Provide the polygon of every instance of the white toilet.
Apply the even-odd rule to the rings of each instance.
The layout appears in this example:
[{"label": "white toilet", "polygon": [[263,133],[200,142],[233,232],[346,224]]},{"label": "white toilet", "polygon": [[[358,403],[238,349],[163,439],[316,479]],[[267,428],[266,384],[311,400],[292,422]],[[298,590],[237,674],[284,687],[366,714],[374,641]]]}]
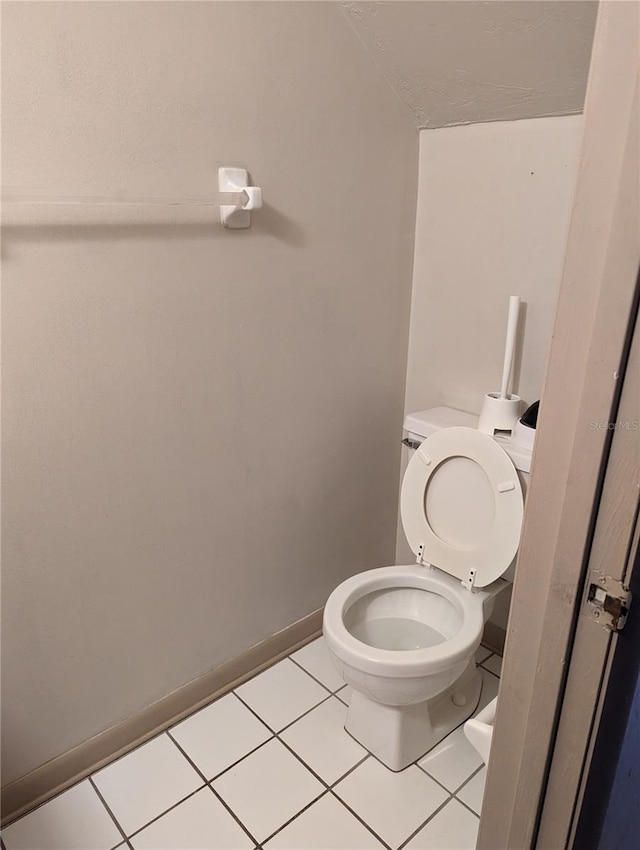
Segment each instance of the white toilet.
[{"label": "white toilet", "polygon": [[325,606],[323,625],[325,641],[338,671],[353,689],[345,729],[390,769],[397,771],[416,761],[471,715],[479,702],[482,681],[473,657],[498,594],[510,585],[503,577],[513,562],[519,543],[523,511],[523,486],[530,470],[531,451],[520,447],[508,436],[491,437],[476,430],[477,417],[447,408],[436,408],[406,417],[407,444],[417,446],[404,475],[401,494],[401,516],[406,538],[417,558],[414,565],[376,568],[349,578],[333,591]]}]

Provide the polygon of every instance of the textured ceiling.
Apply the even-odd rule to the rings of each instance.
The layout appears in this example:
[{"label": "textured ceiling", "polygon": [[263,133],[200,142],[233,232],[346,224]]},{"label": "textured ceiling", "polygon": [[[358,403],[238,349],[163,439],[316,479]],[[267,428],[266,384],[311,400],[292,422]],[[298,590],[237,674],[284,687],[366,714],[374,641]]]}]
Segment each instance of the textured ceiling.
[{"label": "textured ceiling", "polygon": [[343,12],[400,99],[406,104],[419,128],[433,128],[458,124],[569,114],[582,111],[598,2],[590,0],[491,0],[390,0],[386,2],[342,2]]}]

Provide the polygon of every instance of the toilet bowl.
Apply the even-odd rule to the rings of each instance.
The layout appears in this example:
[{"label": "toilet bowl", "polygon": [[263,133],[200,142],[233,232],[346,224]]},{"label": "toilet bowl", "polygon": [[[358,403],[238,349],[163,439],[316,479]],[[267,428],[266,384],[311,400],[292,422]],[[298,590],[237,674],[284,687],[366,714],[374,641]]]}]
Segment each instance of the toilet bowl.
[{"label": "toilet bowl", "polygon": [[417,557],[415,565],[374,568],[347,579],[333,591],[326,604],[323,621],[324,639],[337,670],[353,690],[345,727],[352,736],[395,772],[416,761],[473,713],[480,699],[481,679],[473,658],[497,596],[510,585],[501,576],[512,562],[518,546],[523,507],[522,490],[514,464],[492,437],[465,427],[441,427],[424,440],[407,466],[401,494],[401,515],[406,537]]}]

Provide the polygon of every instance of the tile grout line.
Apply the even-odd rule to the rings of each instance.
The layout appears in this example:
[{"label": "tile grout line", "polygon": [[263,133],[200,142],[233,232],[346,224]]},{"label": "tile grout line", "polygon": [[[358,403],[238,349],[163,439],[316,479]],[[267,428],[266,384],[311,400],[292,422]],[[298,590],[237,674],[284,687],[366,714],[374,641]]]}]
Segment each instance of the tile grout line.
[{"label": "tile grout line", "polygon": [[[371,756],[368,752],[356,765],[351,768],[331,785],[326,782],[303,760],[301,756],[292,749],[287,742],[279,738],[279,733],[274,731],[274,739],[278,740],[324,787],[325,791],[313,800],[309,805],[321,798],[327,790],[333,794],[333,796],[341,802],[351,813],[358,820],[378,839],[386,850],[391,850],[388,844],[381,839],[366,822],[343,801],[337,794],[333,793],[333,788]],[[257,713],[237,695],[241,702],[259,719],[261,719]],[[296,721],[294,721],[286,727],[279,731],[284,731]],[[277,834],[276,832],[265,840],[269,840]],[[302,813],[298,812],[293,819]],[[327,701],[322,700],[318,705]],[[306,714],[314,709],[309,709]]]},{"label": "tile grout line", "polygon": [[[440,787],[449,795],[453,795],[456,793],[446,787],[441,781],[437,779],[428,772],[426,768],[424,768],[417,760],[409,765],[407,765],[407,768],[413,765],[423,772],[427,777],[433,781]],[[389,769],[379,758],[369,751],[367,750],[368,756],[376,760],[380,764],[387,769]],[[465,780],[464,785],[468,780],[468,779],[472,778],[473,774],[479,770],[475,769],[473,773]],[[337,780],[335,784],[336,784],[346,777],[346,773],[341,779]],[[350,735],[351,738],[358,743],[355,738],[353,738],[345,728],[345,732]],[[363,759],[359,764],[360,764],[367,759]],[[456,729],[461,727],[457,726]],[[454,731],[456,730],[452,730],[452,732]],[[356,765],[356,767],[358,766],[360,765]],[[453,733],[448,733],[451,734]]]},{"label": "tile grout line", "polygon": [[331,785],[329,790],[336,799],[370,832],[374,835],[374,836],[387,850],[391,850],[390,846],[375,831],[372,826],[368,823],[338,795],[335,789],[338,785],[366,761],[370,758],[379,761],[373,754],[365,750],[366,755],[333,783]]},{"label": "tile grout line", "polygon": [[433,781],[450,795],[454,795],[456,793],[449,789],[440,781],[433,776],[423,767],[417,762],[414,762],[415,766],[423,772],[427,777]]},{"label": "tile grout line", "polygon": [[117,828],[125,842],[128,844],[127,835],[117,819],[111,808],[107,803],[104,797],[94,782],[92,776],[88,776],[88,780],[90,785],[98,797]]},{"label": "tile grout line", "polygon": [[483,762],[479,767],[474,770],[471,774],[453,793],[456,794],[473,779],[476,775],[482,771],[482,769],[486,767],[486,764]]},{"label": "tile grout line", "polygon": [[[455,796],[453,792],[432,776],[417,762],[411,763],[420,769],[420,770],[445,791],[447,797],[443,803],[403,842],[402,847],[415,836],[415,834],[419,831]],[[369,757],[374,759],[382,765],[386,767],[374,754],[369,752],[368,755],[346,773],[331,786],[331,790],[334,794],[343,804],[353,814],[372,832],[372,827],[363,820],[339,797],[335,791],[335,786],[339,784],[347,775],[353,771]],[[482,766],[473,772],[469,779],[482,768]],[[376,833],[372,833],[381,841],[382,840]]]},{"label": "tile grout line", "polygon": [[223,776],[233,768],[238,766],[243,761],[252,755],[275,739],[277,739],[277,735],[272,733],[268,739],[264,741],[240,758],[227,767],[216,774],[212,778],[208,780],[208,783],[213,783]]},{"label": "tile grout line", "polygon": [[305,812],[313,805],[328,794],[330,793],[330,789],[325,788],[322,793],[307,804],[298,812],[290,818],[283,824],[261,841],[261,844],[266,844]]},{"label": "tile grout line", "polygon": [[243,823],[239,819],[224,800],[213,787],[211,783],[200,769],[168,731],[166,733],[179,751],[204,781],[206,786],[220,802],[250,839],[256,847],[259,843]]},{"label": "tile grout line", "polygon": [[[275,739],[280,741],[287,750],[311,772],[318,781],[324,786],[324,790],[320,797],[330,790],[330,786],[315,773],[293,749],[284,741],[279,738],[279,734],[270,726],[266,723],[264,719],[245,702],[234,690],[227,693],[232,693],[244,707],[252,713],[271,734],[269,738],[218,773],[212,779],[207,780],[205,775],[183,749],[178,743],[169,730],[175,728],[178,724],[157,735],[153,740],[164,734],[168,736],[181,753],[196,771],[203,780],[204,784],[159,814],[132,833],[129,837],[133,837],[195,794],[202,790],[204,787],[208,787],[225,808],[246,833],[257,847],[259,843],[254,837],[218,793],[211,784],[228,771],[234,767],[271,741]],[[318,704],[313,706],[288,724],[279,731],[284,731],[319,706],[335,695],[323,686],[327,692],[327,696],[321,700]],[[336,782],[341,780],[353,769],[368,757],[366,755],[360,762],[340,777]],[[313,800],[309,805],[317,801],[318,797]],[[294,820],[300,812],[294,815]],[[126,840],[127,836],[123,834]],[[199,713],[195,711],[193,714]],[[213,704],[214,701],[208,705]]]},{"label": "tile grout line", "polygon": [[362,825],[366,827],[381,844],[385,850],[392,850],[391,846],[381,838],[365,820],[355,811],[340,797],[336,793],[331,787],[330,792],[336,800],[338,800]]},{"label": "tile grout line", "polygon": [[445,790],[449,797],[400,845],[398,850],[402,850],[427,824],[453,800],[458,802],[479,820],[480,816],[467,804],[456,796],[457,792],[463,788],[475,776],[486,766],[483,764],[478,768],[457,788],[455,792],[450,791],[423,768],[416,763],[419,768]]},{"label": "tile grout line", "polygon": [[326,703],[330,701],[332,697],[339,698],[335,697],[335,694],[331,694],[322,700],[314,706],[306,711],[301,715],[294,720],[289,723],[277,732],[274,734],[279,735],[286,731],[288,731],[292,726],[305,717],[317,708]]},{"label": "tile grout line", "polygon": [[482,666],[493,657],[500,657],[495,653],[491,653],[490,655],[484,658],[481,662],[477,662],[479,666]]},{"label": "tile grout line", "polygon": [[465,802],[454,795],[453,799],[454,799],[459,803],[468,811],[472,814],[479,820],[480,820],[480,815],[467,804]]},{"label": "tile grout line", "polygon": [[341,691],[345,689],[345,688],[350,686],[345,686],[336,692],[335,692],[334,696],[338,699],[348,708],[349,704],[344,698],[340,696]]},{"label": "tile grout line", "polygon": [[[454,795],[459,794],[462,789],[466,787],[470,783],[472,779],[482,772],[483,768],[487,765],[483,763],[477,768],[473,772],[462,784],[461,786],[454,791]],[[472,807],[467,803],[464,803],[469,810]],[[460,800],[461,803],[465,801]]]},{"label": "tile grout line", "polygon": [[219,793],[213,787],[212,783],[207,783],[207,786],[214,796],[254,844],[256,846],[261,844],[252,834],[247,827],[239,818]]},{"label": "tile grout line", "polygon": [[[337,692],[332,690],[327,686],[319,679],[315,676],[308,670],[301,663],[297,661],[291,656],[287,656],[288,660],[295,664],[298,668],[304,672],[318,684],[320,685],[331,694],[333,695]],[[338,690],[339,690],[347,684],[343,683]]]},{"label": "tile grout line", "polygon": [[415,765],[450,795],[455,796],[463,787],[467,785],[470,780],[482,770],[482,768],[486,766],[484,763],[474,769],[470,775],[453,791],[448,788],[431,774],[423,767],[416,762]]},{"label": "tile grout line", "polygon": [[[274,739],[279,741],[306,769],[310,771],[315,778],[324,786],[327,791],[331,787],[308,765],[306,763],[290,746],[286,741],[282,740],[279,736],[279,732],[274,731]],[[289,726],[294,724],[290,724],[279,731],[285,731]],[[250,710],[253,711],[250,706],[245,703],[246,707]],[[314,709],[309,709],[310,710],[301,716],[304,716]],[[323,704],[326,700],[321,700],[323,701],[317,705]],[[241,697],[238,698],[242,701]]]},{"label": "tile grout line", "polygon": [[[455,796],[460,789],[465,785],[485,766],[486,766],[484,762],[478,767],[473,770],[465,780],[452,791],[428,771],[426,767],[423,766],[417,761],[413,763],[430,778],[446,791],[450,794]],[[449,735],[461,728],[465,724],[461,724],[449,733]],[[444,741],[448,736],[442,739]]]},{"label": "tile grout line", "polygon": [[474,770],[470,776],[463,782],[459,785],[453,793],[456,796],[460,790],[464,787],[478,774],[482,771],[482,769],[486,767],[486,764],[483,762],[478,768]]},{"label": "tile grout line", "polygon": [[[369,758],[371,754],[365,750],[365,755],[354,765],[337,778],[332,784],[325,780],[305,761],[301,755],[296,752],[288,742],[280,738],[280,734],[285,731],[297,721],[294,721],[278,732],[274,732],[273,738],[277,740],[323,785],[326,790],[330,790]],[[298,720],[315,709],[312,708],[299,718]],[[323,704],[328,700],[323,700],[317,707]],[[252,709],[247,704],[247,708]]]},{"label": "tile grout line", "polygon": [[365,751],[367,753],[350,768],[344,773],[339,776],[334,782],[329,785],[329,790],[332,790],[340,783],[365,762],[368,758],[372,757],[371,754]]},{"label": "tile grout line", "polygon": [[[93,775],[89,778],[92,785],[102,800],[104,804],[114,819],[124,835],[127,844],[130,848],[129,839],[136,836],[146,828],[205,788],[208,784],[202,773],[196,766],[192,764],[200,776],[203,780],[203,784],[199,786],[188,794],[177,801],[144,824],[133,831],[128,835],[125,834],[124,829],[117,821],[107,805],[106,802],[93,782]],[[157,735],[153,740],[160,737],[165,734],[175,743],[174,739],[165,731]]]},{"label": "tile grout line", "polygon": [[492,654],[483,660],[478,666],[495,677],[499,679],[501,678],[501,673],[497,674],[485,666],[486,662],[490,660],[494,656],[501,658],[503,658],[496,653],[492,653]]},{"label": "tile grout line", "polygon": [[447,798],[423,823],[400,844],[397,850],[402,850],[419,832],[445,808],[454,797],[450,794]]},{"label": "tile grout line", "polygon": [[[352,772],[370,757],[375,758],[370,752],[348,771],[333,783],[329,785],[303,760],[301,756],[292,749],[287,743],[279,737],[280,733],[285,731],[291,726],[303,717],[328,700],[329,696],[315,706],[309,709],[278,732],[272,730],[274,738],[280,741],[302,765],[310,771],[340,803],[380,841],[387,850],[391,850],[388,844],[379,836],[373,830],[347,803],[338,796],[334,789],[348,774]],[[441,811],[448,802],[455,797],[455,793],[448,789],[432,776],[415,761],[416,766],[426,775],[447,793],[447,799],[402,843],[401,847],[403,847],[440,811]],[[270,840],[283,829],[311,806],[316,801],[326,795],[326,791],[310,803],[285,824],[263,841],[265,843]],[[258,713],[255,711],[236,693],[237,698],[263,723],[270,729],[272,729]],[[457,790],[459,790],[465,785],[485,766],[482,765],[474,771]],[[335,691],[330,694],[340,699]],[[492,673],[488,669],[487,672]],[[339,690],[345,686],[343,685]]]},{"label": "tile grout line", "polygon": [[277,736],[288,729],[300,720],[309,714],[314,710],[328,701],[335,695],[330,693],[310,708],[306,710],[279,730],[277,731],[270,726],[266,722],[242,697],[235,693],[235,695],[245,707],[249,709],[261,722]]},{"label": "tile grout line", "polygon": [[457,796],[459,792],[471,782],[486,766],[484,762],[479,768],[474,771],[470,777],[461,784],[455,792],[454,795],[457,800],[477,817],[480,818],[480,814],[476,812],[472,807]]},{"label": "tile grout line", "polygon": [[128,835],[128,840],[138,835],[148,827],[189,799],[207,787],[205,784],[200,786],[167,808],[140,827],[136,829]]},{"label": "tile grout line", "polygon": [[500,680],[501,677],[497,674],[482,665],[480,665],[484,671],[488,673],[492,676],[499,680]]},{"label": "tile grout line", "polygon": [[[257,746],[223,770],[207,781],[205,774],[201,771],[197,765],[188,755],[171,734],[169,729],[160,733],[149,740],[154,740],[164,734],[168,736],[181,753],[203,780],[203,784],[175,803],[149,821],[127,836],[104,799],[93,781],[93,775],[87,777],[90,781],[92,786],[98,795],[117,826],[121,832],[128,846],[128,838],[135,836],[144,829],[188,799],[200,791],[205,787],[209,787],[217,798],[231,814],[236,821],[248,835],[251,840],[253,840],[257,847],[258,843],[243,824],[211,785],[216,780],[226,772],[234,767],[246,758],[254,753],[263,746],[275,738],[279,740],[278,734],[271,729],[258,714],[251,709],[240,697],[237,697],[239,701],[255,715],[271,733],[271,737]],[[317,779],[325,785],[325,790],[330,790],[330,788],[304,761],[298,754],[294,752],[285,741],[280,741],[306,768],[312,772]],[[327,701],[328,696],[315,706],[305,712],[281,730],[284,731],[315,708]],[[352,770],[364,761],[367,757],[367,755],[352,768],[340,777],[336,782],[340,781]],[[31,812],[22,816],[24,817]],[[194,711],[194,714],[199,713]],[[144,744],[139,745],[144,747]],[[334,695],[330,693],[329,696]],[[62,791],[61,794],[66,792]],[[144,742],[149,743],[150,741]]]},{"label": "tile grout line", "polygon": [[268,739],[262,742],[251,750],[228,766],[211,777],[207,782],[208,784],[216,781],[226,773],[241,763],[245,759],[254,754],[261,748],[267,744],[276,737],[272,734]]}]

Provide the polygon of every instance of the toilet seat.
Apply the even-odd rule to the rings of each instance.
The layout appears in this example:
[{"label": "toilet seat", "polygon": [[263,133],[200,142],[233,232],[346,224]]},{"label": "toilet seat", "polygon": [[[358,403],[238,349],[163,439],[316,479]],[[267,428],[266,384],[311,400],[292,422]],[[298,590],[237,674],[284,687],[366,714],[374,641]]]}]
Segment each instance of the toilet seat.
[{"label": "toilet seat", "polygon": [[[440,430],[425,439],[408,464],[401,489],[401,516],[406,538],[420,563],[430,564],[461,580],[468,587],[485,587],[500,577],[510,565],[518,549],[523,515],[523,499],[521,486],[516,469],[506,452],[488,435],[466,427],[453,427]],[[430,488],[438,494],[431,499]]]}]

